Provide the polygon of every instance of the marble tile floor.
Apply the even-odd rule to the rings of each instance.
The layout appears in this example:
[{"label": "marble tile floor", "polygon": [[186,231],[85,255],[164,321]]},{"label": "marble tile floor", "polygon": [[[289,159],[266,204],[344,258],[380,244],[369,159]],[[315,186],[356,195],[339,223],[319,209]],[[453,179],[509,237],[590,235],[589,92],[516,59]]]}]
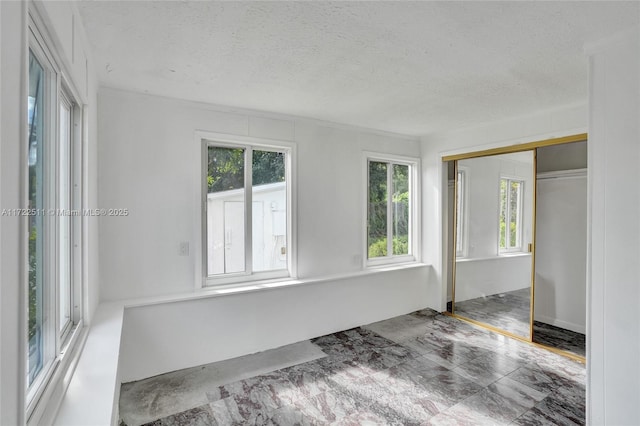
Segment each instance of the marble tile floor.
[{"label": "marble tile floor", "polygon": [[455,303],[455,313],[461,316],[481,322],[496,327],[514,334],[528,338],[530,331],[530,289],[526,288],[518,290],[486,296]]},{"label": "marble tile floor", "polygon": [[124,423],[130,426],[142,424],[208,403],[206,392],[219,386],[258,376],[278,370],[316,360],[327,356],[318,346],[307,340],[275,349],[172,372],[142,380],[123,384],[121,388],[119,404],[120,415]]},{"label": "marble tile floor", "polygon": [[[455,303],[456,313],[467,318],[473,319],[528,338],[529,332],[530,292],[529,288],[513,291]],[[534,342],[566,351],[584,357],[586,352],[586,342],[585,335],[534,320]]]},{"label": "marble tile floor", "polygon": [[561,328],[548,324],[537,321],[534,321],[534,342],[542,344],[569,352],[584,357],[586,356],[586,338],[585,334],[578,333],[573,331]]},{"label": "marble tile floor", "polygon": [[[174,404],[173,413],[146,420],[139,416],[137,422],[127,422],[136,406],[139,412],[147,413],[157,394],[179,393],[190,386],[184,379],[174,390],[174,384],[182,372],[174,372],[171,380],[163,380],[164,375],[142,381],[135,394],[122,391],[120,403],[122,425],[334,425],[507,425],[585,424],[585,365],[548,351],[520,342],[430,310],[424,310],[384,321],[320,337],[310,341],[326,355],[233,381],[226,380],[196,385],[200,393],[190,404],[185,400],[181,408]],[[123,384],[123,389],[139,383]],[[288,346],[277,350],[286,351]]]}]

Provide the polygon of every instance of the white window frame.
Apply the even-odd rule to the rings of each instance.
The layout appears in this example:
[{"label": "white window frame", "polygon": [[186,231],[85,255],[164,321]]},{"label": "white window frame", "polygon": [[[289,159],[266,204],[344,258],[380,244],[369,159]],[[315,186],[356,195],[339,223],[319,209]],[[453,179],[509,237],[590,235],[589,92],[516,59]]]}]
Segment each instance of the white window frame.
[{"label": "white window frame", "polygon": [[457,174],[455,178],[454,185],[458,183],[459,175],[462,175],[462,181],[459,186],[455,188],[456,194],[459,201],[460,209],[458,209],[458,204],[454,205],[457,210],[456,218],[456,241],[453,243],[456,244],[456,258],[465,258],[468,254],[468,242],[469,202],[469,192],[470,172],[467,167],[457,165]]},{"label": "white window frame", "polygon": [[[29,7],[29,37],[28,50],[32,52],[44,69],[48,85],[44,94],[44,105],[46,135],[43,139],[45,184],[44,191],[45,208],[54,210],[53,214],[46,213],[43,218],[45,257],[39,261],[43,266],[45,293],[43,309],[52,320],[48,324],[44,332],[48,333],[46,348],[52,356],[51,361],[44,366],[31,384],[26,383],[26,412],[27,424],[38,424],[56,388],[71,365],[70,353],[74,353],[80,343],[83,320],[82,258],[84,250],[82,232],[84,220],[80,214],[84,206],[83,193],[84,172],[82,168],[83,146],[82,134],[85,123],[83,107],[79,100],[78,92],[64,70],[53,42],[36,8]],[[59,194],[60,178],[60,101],[66,102],[70,109],[69,148],[69,196],[70,208],[67,212],[69,220],[69,288],[70,318],[65,327],[60,328],[60,274],[59,267],[61,259],[59,243],[61,237],[60,202]],[[28,167],[25,167],[24,180],[28,180]],[[27,303],[25,307],[27,314],[29,308]],[[25,379],[30,372],[25,371]],[[28,266],[28,255],[25,261]]]},{"label": "white window frame", "polygon": [[520,184],[517,219],[516,226],[516,238],[519,239],[519,245],[515,247],[509,247],[510,239],[510,234],[508,226],[511,218],[511,213],[509,207],[511,196],[510,190],[507,190],[507,197],[506,202],[507,204],[505,222],[506,220],[505,237],[505,248],[500,247],[500,204],[498,207],[498,254],[518,253],[524,251],[523,242],[524,214],[524,202],[525,180],[521,177],[517,177],[505,175],[501,175],[499,180],[498,189],[498,197],[499,203],[501,203],[500,192],[500,185],[503,180],[507,180],[507,188],[509,188],[511,182],[517,182]]},{"label": "white window frame", "polygon": [[[366,151],[363,154],[363,178],[364,186],[363,243],[363,259],[365,268],[373,268],[393,264],[412,263],[420,261],[420,250],[421,246],[420,233],[420,207],[421,203],[420,190],[420,158]],[[392,193],[388,190],[387,217],[387,255],[383,257],[368,258],[368,215],[369,193],[369,162],[381,162],[400,165],[409,166],[409,231],[408,240],[409,253],[405,255],[393,255],[393,245],[391,221],[392,217],[390,210]],[[387,181],[387,188],[391,188],[391,174],[388,170]]]},{"label": "white window frame", "polygon": [[[231,285],[288,278],[296,278],[297,251],[295,230],[296,192],[296,168],[296,148],[295,143],[258,138],[238,136],[201,131],[196,131],[196,139],[201,148],[201,172],[200,176],[201,198],[201,233],[201,247],[199,274],[202,278],[196,287],[205,288],[224,285]],[[285,152],[285,173],[287,205],[286,209],[287,255],[287,269],[252,272],[252,210],[245,207],[252,206],[252,176],[250,167],[245,167],[244,174],[244,193],[245,215],[244,219],[245,241],[245,271],[241,272],[216,275],[208,275],[207,264],[208,255],[207,234],[207,200],[208,150],[210,146],[229,148],[245,148],[245,164],[251,164],[251,155],[254,149],[269,151]]]}]

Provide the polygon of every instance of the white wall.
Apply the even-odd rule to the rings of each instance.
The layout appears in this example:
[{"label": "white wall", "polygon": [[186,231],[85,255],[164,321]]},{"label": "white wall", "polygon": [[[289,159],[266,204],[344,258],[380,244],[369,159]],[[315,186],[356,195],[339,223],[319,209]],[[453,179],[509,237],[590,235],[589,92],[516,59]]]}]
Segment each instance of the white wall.
[{"label": "white wall", "polygon": [[527,254],[477,259],[468,259],[457,261],[456,266],[455,301],[460,302],[471,299],[518,290],[531,287],[531,255]]},{"label": "white wall", "polygon": [[640,27],[635,27],[622,34],[588,47],[590,84],[589,139],[589,190],[588,266],[587,375],[587,420],[588,424],[635,425],[640,424],[640,326],[640,200],[637,184],[640,180],[640,34]]},{"label": "white wall", "polygon": [[[200,164],[201,146],[195,135],[196,130],[295,142],[297,159],[297,270],[299,279],[348,275],[344,278],[249,293],[130,309],[126,314],[121,356],[123,381],[129,380],[267,349],[420,309],[430,303],[426,287],[428,266],[358,276],[364,252],[364,210],[363,150],[420,157],[420,142],[408,138],[308,120],[236,110],[103,88],[100,92],[100,207],[129,208],[128,217],[100,218],[101,285],[103,300],[124,299],[194,292],[199,276],[201,233],[199,212],[201,200]],[[189,256],[178,256],[179,244],[188,241],[192,249]],[[149,358],[149,350],[164,355]]]},{"label": "white wall", "polygon": [[[424,287],[429,267],[420,266],[414,268],[369,274],[342,279],[309,283],[283,288],[140,307],[129,308],[125,311],[119,368],[122,382],[136,380],[166,372],[213,362],[277,347],[403,314],[423,307],[427,296]],[[150,357],[150,353],[159,355]]]},{"label": "white wall", "polygon": [[[380,134],[348,127],[216,107],[103,88],[100,93],[99,197],[101,208],[129,208],[129,217],[101,217],[100,227],[101,279],[103,300],[123,299],[193,291],[199,277],[196,273],[202,236],[200,226],[200,145],[195,136],[196,130],[296,142],[297,151],[297,235],[298,277],[305,278],[360,271],[362,267],[364,224],[364,192],[362,151],[366,150],[420,157],[420,147],[417,141],[388,134]],[[178,256],[180,242],[190,242],[190,256]]]},{"label": "white wall", "polygon": [[538,179],[536,239],[535,308],[534,319],[540,321],[584,334],[586,329],[586,252],[587,208],[587,177],[585,171],[582,175],[566,177],[556,173]]},{"label": "white wall", "polygon": [[[58,59],[67,76],[77,87],[82,102],[87,105],[89,127],[84,131],[87,148],[85,154],[85,169],[88,186],[84,189],[88,207],[95,207],[96,190],[96,82],[93,71],[93,65],[79,15],[73,4],[66,2],[0,2],[0,61],[2,69],[0,76],[0,141],[0,209],[22,208],[26,206],[26,181],[27,147],[21,142],[27,139],[25,134],[27,89],[28,18],[27,6],[39,12],[45,24],[40,30],[46,31],[52,49],[59,53]],[[2,342],[0,353],[0,424],[14,425],[23,423],[25,410],[24,379],[26,375],[24,357],[26,350],[26,275],[23,267],[26,263],[26,217],[4,216],[0,219],[0,338]],[[97,249],[97,221],[86,220],[86,241],[83,295],[85,299],[85,320],[89,322],[98,302]]]},{"label": "white wall", "polygon": [[[0,338],[2,343],[0,347],[0,424],[7,425],[21,424],[24,420],[25,400],[24,395],[26,340],[25,311],[19,307],[26,304],[25,287],[26,278],[20,265],[25,256],[26,245],[24,240],[26,225],[20,217],[2,215],[0,220]],[[16,183],[21,181],[23,169],[20,165],[27,163],[20,141],[26,140],[22,123],[26,123],[26,83],[23,75],[26,71],[26,8],[23,2],[0,2],[0,92],[0,208],[21,208],[23,198]],[[19,106],[24,104],[24,112]]]},{"label": "white wall", "polygon": [[571,105],[564,107],[540,112],[519,118],[492,123],[480,127],[468,128],[442,134],[429,135],[422,138],[422,147],[423,235],[428,236],[423,239],[423,261],[433,266],[428,284],[429,300],[429,307],[443,311],[446,306],[446,285],[447,279],[446,262],[449,250],[447,239],[448,213],[448,196],[446,164],[442,162],[442,156],[522,143],[586,132],[587,112],[586,105]]}]

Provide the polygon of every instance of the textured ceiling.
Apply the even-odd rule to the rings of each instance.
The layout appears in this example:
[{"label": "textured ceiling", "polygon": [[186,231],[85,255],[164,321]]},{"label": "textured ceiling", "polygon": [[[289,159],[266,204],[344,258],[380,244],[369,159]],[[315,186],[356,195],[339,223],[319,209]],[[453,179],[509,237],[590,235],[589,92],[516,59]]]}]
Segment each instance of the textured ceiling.
[{"label": "textured ceiling", "polygon": [[587,64],[582,45],[640,23],[640,2],[534,2],[214,2],[192,1],[83,1],[78,4],[96,59],[101,85],[216,104],[297,115],[413,135],[421,135],[510,117],[552,107],[587,101]]}]

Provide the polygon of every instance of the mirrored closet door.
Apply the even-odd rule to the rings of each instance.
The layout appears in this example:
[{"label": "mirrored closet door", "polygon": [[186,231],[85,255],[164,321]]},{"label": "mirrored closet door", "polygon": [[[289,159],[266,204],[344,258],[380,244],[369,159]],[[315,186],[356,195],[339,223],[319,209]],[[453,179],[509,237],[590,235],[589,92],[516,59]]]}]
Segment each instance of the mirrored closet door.
[{"label": "mirrored closet door", "polygon": [[447,311],[453,316],[518,339],[546,346],[584,362],[586,284],[586,134],[582,134],[516,146],[444,157],[448,187],[447,244],[449,255],[447,270]]},{"label": "mirrored closet door", "polygon": [[532,254],[534,198],[535,184],[534,151],[525,151],[458,160],[455,165],[455,193],[456,227],[454,231],[456,251],[455,260],[455,279],[453,311],[456,315],[484,324],[525,339],[531,339]]},{"label": "mirrored closet door", "polygon": [[534,342],[568,352],[577,356],[585,357],[586,300],[587,187],[587,141],[575,143],[537,148],[536,241],[535,289]]}]

